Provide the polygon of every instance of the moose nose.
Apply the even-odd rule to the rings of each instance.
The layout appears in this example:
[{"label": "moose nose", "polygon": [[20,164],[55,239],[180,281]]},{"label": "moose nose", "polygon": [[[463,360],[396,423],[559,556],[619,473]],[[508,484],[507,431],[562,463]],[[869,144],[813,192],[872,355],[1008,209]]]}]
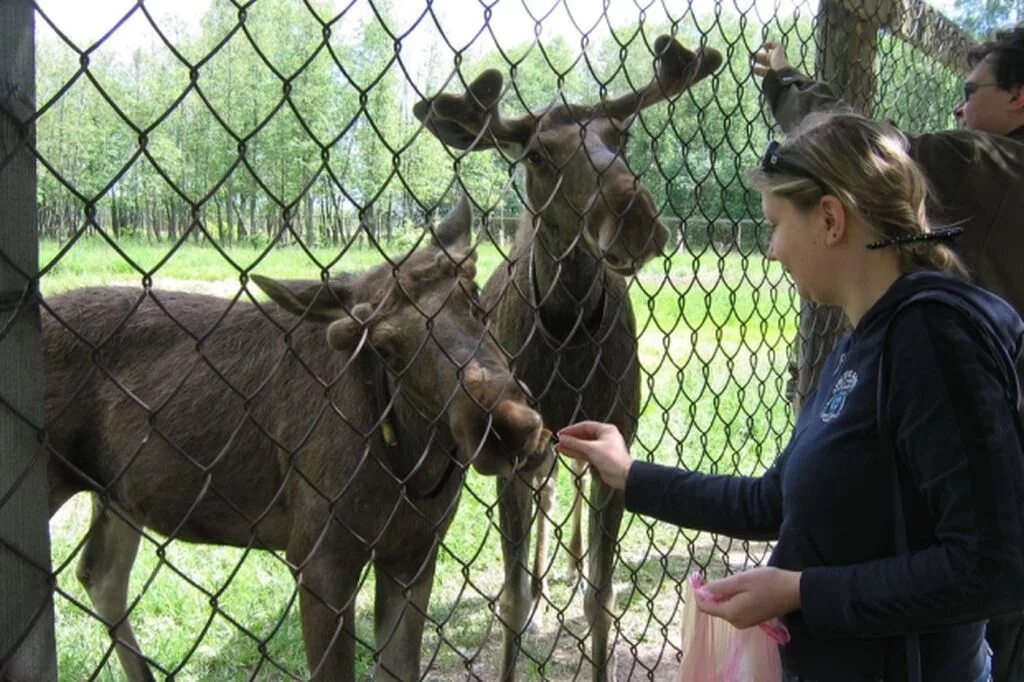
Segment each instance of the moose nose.
[{"label": "moose nose", "polygon": [[[494,420],[493,428],[507,448],[529,457],[543,451],[547,443],[545,439],[542,419],[538,413],[523,403],[510,399],[505,399],[495,406],[493,414]],[[547,440],[550,440],[550,431],[547,431]]]},{"label": "moose nose", "polygon": [[596,216],[597,224],[594,228],[599,255],[608,267],[614,271],[625,276],[632,275],[651,259],[663,253],[668,240],[668,230],[658,217],[654,200],[646,189],[635,186],[635,177],[627,188],[616,197],[615,201],[606,203],[607,210]]},{"label": "moose nose", "polygon": [[462,387],[454,402],[455,426],[452,431],[464,441],[464,450],[473,457],[472,462],[477,471],[486,475],[500,474],[507,475],[520,468],[527,470],[542,461],[550,435],[544,428],[541,416],[529,407],[528,398],[522,386],[518,384],[506,367],[474,359],[463,368]]}]

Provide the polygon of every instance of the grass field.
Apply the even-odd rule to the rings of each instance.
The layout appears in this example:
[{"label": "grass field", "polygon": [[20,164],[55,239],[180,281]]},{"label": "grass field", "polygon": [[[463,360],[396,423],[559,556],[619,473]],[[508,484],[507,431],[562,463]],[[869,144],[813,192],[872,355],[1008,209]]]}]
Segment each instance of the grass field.
[{"label": "grass field", "polygon": [[[763,469],[783,446],[792,422],[783,393],[787,351],[796,321],[792,289],[778,267],[758,256],[677,253],[648,265],[630,287],[637,316],[645,398],[634,456],[704,471],[755,474]],[[271,553],[184,544],[156,536],[144,540],[132,579],[133,622],[143,650],[170,675],[183,680],[274,680],[306,675],[294,584],[283,562]],[[765,548],[678,529],[627,514],[623,523],[617,572],[617,645],[620,679],[647,679],[649,674],[657,679],[671,679],[679,624],[681,580],[697,568],[716,574],[763,560]],[[41,244],[44,295],[86,285],[113,283],[237,296],[243,272],[315,280],[324,267],[333,272],[360,270],[382,260],[374,249],[318,250],[311,255],[293,246],[272,249],[236,248],[227,253],[186,243],[169,255],[167,245],[121,244],[118,249],[94,237],[63,251],[56,243]],[[494,614],[502,580],[493,482],[471,472],[455,520],[440,555],[424,651],[427,679],[495,679],[500,631]],[[61,679],[122,679],[104,628],[88,611],[89,600],[74,578],[74,565],[88,521],[89,500],[79,495],[51,521],[54,569],[58,571],[57,632]],[[560,547],[553,558],[551,593],[542,621],[526,640],[523,679],[589,679],[589,667],[580,651],[587,636],[579,586],[565,580],[567,557]],[[372,640],[372,576],[368,574],[359,606],[360,631]],[[558,520],[570,510],[571,470],[563,467],[559,476]],[[479,282],[501,262],[501,254],[490,245],[481,247]],[[362,675],[368,675],[371,654],[364,648],[360,660]]]}]

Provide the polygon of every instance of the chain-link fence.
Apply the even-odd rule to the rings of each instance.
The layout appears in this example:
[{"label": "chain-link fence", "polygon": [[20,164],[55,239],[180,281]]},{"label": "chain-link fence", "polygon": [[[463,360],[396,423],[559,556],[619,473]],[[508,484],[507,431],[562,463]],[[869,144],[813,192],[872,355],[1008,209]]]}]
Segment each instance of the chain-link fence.
[{"label": "chain-link fence", "polygon": [[[749,3],[665,6],[558,2],[542,9],[525,4],[209,0],[172,19],[155,3],[128,4],[95,25],[71,4],[12,2],[0,6],[0,60],[21,69],[4,76],[1,141],[0,360],[4,368],[1,521],[5,610],[0,655],[55,646],[61,679],[120,678],[119,656],[129,678],[258,679],[365,676],[494,679],[515,667],[527,679],[598,677],[665,679],[675,674],[682,579],[696,569],[716,576],[763,563],[771,547],[622,515],[622,499],[581,471],[552,460],[533,407],[551,430],[583,418],[615,421],[639,458],[709,472],[757,474],[781,451],[793,422],[787,388],[800,304],[779,267],[765,260],[759,199],[743,178],[774,134],[748,56],[767,39],[783,40],[795,65],[833,80],[852,103],[909,129],[951,128],[964,47],[955,30],[924,5]],[[49,549],[42,528],[44,499],[50,499]],[[45,596],[52,594],[56,628],[51,634]]]}]

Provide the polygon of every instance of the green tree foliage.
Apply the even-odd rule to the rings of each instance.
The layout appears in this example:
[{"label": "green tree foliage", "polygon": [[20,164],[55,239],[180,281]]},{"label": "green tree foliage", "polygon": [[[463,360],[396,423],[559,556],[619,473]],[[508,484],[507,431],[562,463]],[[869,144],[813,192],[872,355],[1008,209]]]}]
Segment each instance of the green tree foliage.
[{"label": "green tree foliage", "polygon": [[1014,26],[1024,21],[1024,0],[955,0],[954,4],[956,21],[979,38],[983,38],[996,29]]},{"label": "green tree foliage", "polygon": [[[675,34],[685,46],[714,45],[727,57],[723,70],[681,95],[643,110],[633,125],[628,162],[657,199],[666,222],[688,224],[688,247],[712,239],[693,225],[721,223],[731,226],[760,215],[755,195],[746,189],[744,177],[774,133],[749,67],[749,54],[769,37],[786,41],[793,61],[810,72],[814,57],[813,22],[808,13],[773,18],[767,28],[739,13],[722,12],[658,26],[648,21],[614,28],[609,38],[535,39],[483,53],[437,45],[422,55],[411,45],[409,19],[397,19],[390,0],[346,4],[329,0],[283,0],[246,4],[211,2],[196,35],[170,27],[171,49],[163,45],[125,55],[102,45],[91,51],[44,33],[39,43],[39,197],[42,234],[65,240],[85,230],[100,230],[114,239],[133,235],[155,240],[193,239],[264,244],[284,240],[312,245],[398,237],[449,205],[462,190],[468,191],[495,236],[507,236],[523,203],[522,173],[517,159],[495,151],[470,153],[444,148],[410,113],[415,100],[443,89],[459,91],[486,68],[498,68],[506,77],[503,114],[516,117],[562,101],[590,103],[644,86],[654,74],[653,40],[662,33]],[[882,39],[879,53],[878,112],[910,130],[949,126],[954,90],[949,73],[892,39]]]},{"label": "green tree foliage", "polygon": [[910,131],[938,130],[955,127],[956,122],[952,112],[960,97],[960,77],[940,63],[932,60],[918,50],[890,36],[883,36],[879,42],[875,72],[879,75],[877,80],[875,113],[878,118],[894,122],[902,129]]}]

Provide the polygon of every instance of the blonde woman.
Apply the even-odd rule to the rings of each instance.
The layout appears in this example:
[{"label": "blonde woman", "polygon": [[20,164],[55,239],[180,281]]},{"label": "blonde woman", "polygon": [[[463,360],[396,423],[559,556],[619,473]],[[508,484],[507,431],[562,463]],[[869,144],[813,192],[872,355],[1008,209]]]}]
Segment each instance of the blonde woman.
[{"label": "blonde woman", "polygon": [[589,462],[609,485],[623,489],[628,510],[687,527],[776,543],[768,565],[707,584],[726,599],[700,608],[743,628],[779,616],[788,627],[792,641],[781,650],[785,680],[807,682],[925,681],[974,682],[989,679],[991,660],[983,637],[986,618],[1024,605],[1024,460],[1016,406],[1019,391],[1012,366],[1021,352],[1024,324],[1005,301],[963,280],[963,267],[946,243],[958,230],[931,230],[925,215],[926,185],[898,131],[856,115],[838,114],[810,119],[784,144],[773,143],[749,179],[761,193],[765,218],[773,230],[767,257],[782,264],[802,296],[843,309],[853,329],[828,358],[818,390],[806,401],[788,445],[762,477],[710,475],[633,460],[614,426],[584,421],[561,430],[558,448],[563,454]]}]

